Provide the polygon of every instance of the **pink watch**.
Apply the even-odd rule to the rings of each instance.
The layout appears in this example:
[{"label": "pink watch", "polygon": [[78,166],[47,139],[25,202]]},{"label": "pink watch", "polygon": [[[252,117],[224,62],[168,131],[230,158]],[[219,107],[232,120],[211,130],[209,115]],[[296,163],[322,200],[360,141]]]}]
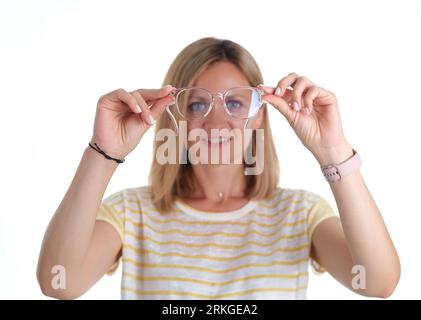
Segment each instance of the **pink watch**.
[{"label": "pink watch", "polygon": [[353,153],[351,157],[344,161],[338,164],[332,164],[321,166],[321,169],[326,180],[326,181],[331,182],[339,181],[344,177],[348,175],[356,170],[360,167],[362,163],[361,159],[357,153],[354,149],[352,149]]}]

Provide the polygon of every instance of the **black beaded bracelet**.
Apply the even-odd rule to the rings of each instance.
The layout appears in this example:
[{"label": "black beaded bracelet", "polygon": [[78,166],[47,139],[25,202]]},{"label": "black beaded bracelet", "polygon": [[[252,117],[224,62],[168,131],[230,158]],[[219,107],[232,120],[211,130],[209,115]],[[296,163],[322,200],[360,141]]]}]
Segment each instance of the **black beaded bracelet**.
[{"label": "black beaded bracelet", "polygon": [[126,160],[124,159],[119,159],[113,158],[108,155],[102,150],[99,147],[96,143],[93,144],[97,147],[95,148],[90,142],[89,145],[90,147],[103,155],[104,155],[104,157],[110,160],[113,160],[117,162],[118,163],[122,163]]}]

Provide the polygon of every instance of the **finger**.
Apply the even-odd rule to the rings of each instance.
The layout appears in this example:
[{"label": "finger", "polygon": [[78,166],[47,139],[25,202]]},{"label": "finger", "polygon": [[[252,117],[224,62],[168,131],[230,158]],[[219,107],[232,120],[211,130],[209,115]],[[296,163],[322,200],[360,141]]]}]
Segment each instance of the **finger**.
[{"label": "finger", "polygon": [[276,95],[268,94],[264,94],[262,97],[263,101],[268,103],[272,105],[279,111],[280,111],[290,124],[292,123],[296,112],[293,110],[283,98]]},{"label": "finger", "polygon": [[304,104],[307,109],[308,107],[309,113],[310,114],[313,110],[313,102],[317,97],[320,93],[320,91],[318,87],[314,85],[307,90],[304,96]]},{"label": "finger", "polygon": [[159,117],[165,109],[168,106],[174,103],[175,98],[172,96],[168,96],[163,98],[162,98],[155,101],[155,102],[150,109],[150,113],[151,112],[154,119],[158,119]]},{"label": "finger", "polygon": [[[287,88],[284,92],[283,91],[282,97],[287,103],[291,108],[293,108],[292,103],[292,90]],[[259,83],[258,88],[262,89],[265,93],[266,94],[274,94],[276,88],[270,87]]]},{"label": "finger", "polygon": [[166,96],[175,88],[170,85],[167,85],[159,89],[140,89],[133,91],[140,93],[144,100],[147,101],[155,100]]},{"label": "finger", "polygon": [[[295,107],[295,111],[296,109],[298,111],[302,109],[302,98],[304,91],[314,84],[307,78],[305,77],[299,77],[293,86],[292,98],[292,102]],[[306,111],[309,115],[309,111],[306,110]]]},{"label": "finger", "polygon": [[295,82],[299,77],[299,75],[293,72],[292,72],[278,82],[277,87],[274,93],[280,96],[281,96],[284,94],[288,87],[293,86]]},{"label": "finger", "polygon": [[150,125],[154,125],[155,123],[155,121],[151,114],[151,113],[148,106],[141,95],[138,91],[134,91],[132,95],[134,96],[141,109],[141,116],[144,122]]},{"label": "finger", "polygon": [[122,101],[123,102],[135,113],[140,113],[141,111],[141,109],[136,100],[132,95],[123,89],[119,89],[110,94],[112,97],[113,93],[115,93],[118,100]]},{"label": "finger", "polygon": [[265,93],[270,94],[274,94],[275,88],[268,86],[267,86],[263,84],[259,84],[257,87],[263,90]]},{"label": "finger", "polygon": [[[276,88],[271,87],[262,84],[257,86],[261,89],[267,94],[274,94]],[[292,90],[291,90],[287,88],[284,92],[283,91],[282,97],[289,105],[291,101]]]}]

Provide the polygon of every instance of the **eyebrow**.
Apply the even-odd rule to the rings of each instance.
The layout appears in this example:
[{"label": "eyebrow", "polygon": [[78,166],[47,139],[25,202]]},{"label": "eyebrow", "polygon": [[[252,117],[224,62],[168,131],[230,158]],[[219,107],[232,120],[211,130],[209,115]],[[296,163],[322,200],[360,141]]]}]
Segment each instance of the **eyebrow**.
[{"label": "eyebrow", "polygon": [[207,98],[199,96],[198,96],[193,95],[189,97],[189,100],[194,99],[200,100],[203,101],[207,101]]},{"label": "eyebrow", "polygon": [[245,99],[249,98],[245,95],[236,94],[234,95],[230,95],[229,98],[237,98],[235,99],[241,98]]}]

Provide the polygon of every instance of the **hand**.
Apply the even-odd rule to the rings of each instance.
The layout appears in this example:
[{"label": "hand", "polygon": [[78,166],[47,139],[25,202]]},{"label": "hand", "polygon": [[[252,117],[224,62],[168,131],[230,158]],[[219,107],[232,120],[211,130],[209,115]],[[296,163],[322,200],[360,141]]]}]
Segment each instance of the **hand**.
[{"label": "hand", "polygon": [[259,86],[265,93],[262,98],[266,102],[272,105],[283,114],[305,147],[311,151],[321,165],[341,162],[352,156],[352,149],[345,138],[339,113],[337,100],[334,94],[323,88],[316,86],[312,81],[305,77],[300,77],[295,73],[291,73],[279,81],[276,88],[261,85]]},{"label": "hand", "polygon": [[166,86],[160,89],[139,89],[129,93],[122,89],[115,90],[102,96],[98,101],[91,144],[96,143],[106,153],[112,157],[121,159],[128,155],[137,145],[147,129],[155,123],[155,119],[160,116],[166,106],[172,103],[174,98],[168,94],[173,89],[172,86]]}]

